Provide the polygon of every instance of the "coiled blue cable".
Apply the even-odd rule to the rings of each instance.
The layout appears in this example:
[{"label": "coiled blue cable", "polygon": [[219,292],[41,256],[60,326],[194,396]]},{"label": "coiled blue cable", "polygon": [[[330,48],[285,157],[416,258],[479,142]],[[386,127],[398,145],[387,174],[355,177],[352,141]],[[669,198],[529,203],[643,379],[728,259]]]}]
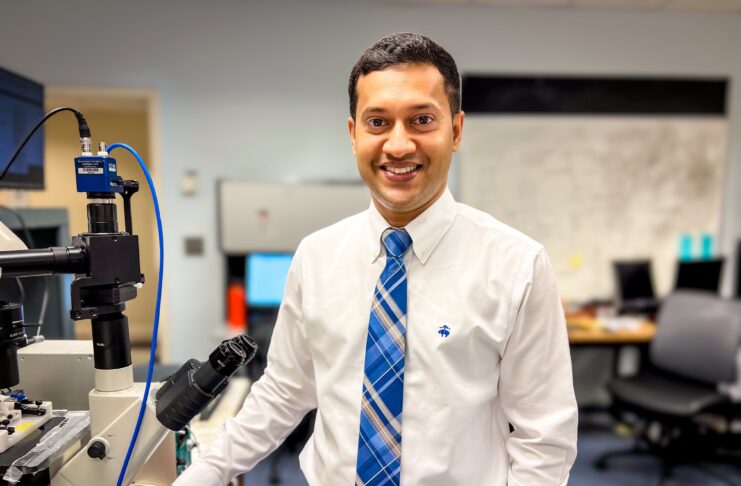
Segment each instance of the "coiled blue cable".
[{"label": "coiled blue cable", "polygon": [[109,153],[118,148],[123,148],[132,154],[138,162],[147,180],[153,200],[157,223],[159,243],[159,277],[157,289],[157,295],[150,353],[144,394],[132,437],[117,482],[117,486],[122,486],[126,471],[138,437],[145,412],[151,384],[155,357],[158,332],[163,277],[164,261],[164,250],[163,231],[158,200],[154,184],[150,174],[144,162],[137,152],[131,147],[122,143],[114,143],[107,148]]}]

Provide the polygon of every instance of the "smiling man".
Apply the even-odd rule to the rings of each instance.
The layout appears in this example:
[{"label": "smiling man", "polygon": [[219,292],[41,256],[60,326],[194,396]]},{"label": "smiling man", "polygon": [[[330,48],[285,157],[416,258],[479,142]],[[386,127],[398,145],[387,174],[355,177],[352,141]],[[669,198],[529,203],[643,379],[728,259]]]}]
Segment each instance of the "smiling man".
[{"label": "smiling man", "polygon": [[[385,64],[384,60],[375,58],[369,53],[352,70],[350,91],[352,115],[348,121],[353,150],[361,176],[370,189],[376,208],[391,226],[401,228],[422,213],[440,198],[445,191],[453,152],[459,149],[462,132],[464,115],[460,108],[460,89],[448,88],[446,81],[436,65],[424,61],[407,62],[374,69],[376,63]],[[457,70],[453,64],[444,68],[449,76],[454,76],[459,87]]]},{"label": "smiling man", "polygon": [[577,416],[565,322],[551,265],[541,245],[486,214],[454,201],[446,185],[453,152],[459,150],[465,117],[460,108],[460,78],[453,58],[436,43],[418,34],[401,33],[385,37],[365,51],[351,72],[349,133],[360,174],[372,193],[370,209],[308,236],[298,248],[287,281],[286,290],[271,343],[266,373],[254,386],[238,416],[227,421],[225,431],[200,461],[187,470],[175,485],[224,485],[237,474],[247,471],[278,446],[309,410],[318,409],[314,432],[299,459],[310,486],[538,486],[566,484],[575,457]]}]

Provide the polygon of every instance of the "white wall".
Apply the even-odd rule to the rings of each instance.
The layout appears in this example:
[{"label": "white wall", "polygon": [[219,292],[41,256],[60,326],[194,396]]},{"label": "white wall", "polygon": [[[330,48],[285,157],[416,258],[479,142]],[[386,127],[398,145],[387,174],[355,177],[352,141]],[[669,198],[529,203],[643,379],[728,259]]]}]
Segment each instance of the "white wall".
[{"label": "white wall", "polygon": [[[192,356],[203,357],[212,347],[214,330],[221,325],[223,264],[216,240],[215,179],[229,177],[260,181],[342,179],[357,178],[346,134],[347,101],[346,82],[350,68],[362,50],[382,35],[396,31],[416,31],[430,35],[454,55],[462,72],[705,75],[741,78],[741,15],[683,13],[556,10],[521,10],[481,6],[441,7],[390,4],[367,1],[176,1],[172,0],[111,2],[85,0],[47,1],[4,2],[0,19],[0,65],[52,86],[140,87],[157,89],[160,95],[160,183],[167,238],[166,254],[172,358],[178,362]],[[731,92],[731,134],[730,165],[722,249],[729,250],[731,242],[741,235],[741,85],[734,83]],[[191,199],[180,196],[178,188],[180,175],[189,168],[200,171],[200,193]],[[205,235],[207,252],[203,258],[185,258],[182,241],[185,235]]]}]

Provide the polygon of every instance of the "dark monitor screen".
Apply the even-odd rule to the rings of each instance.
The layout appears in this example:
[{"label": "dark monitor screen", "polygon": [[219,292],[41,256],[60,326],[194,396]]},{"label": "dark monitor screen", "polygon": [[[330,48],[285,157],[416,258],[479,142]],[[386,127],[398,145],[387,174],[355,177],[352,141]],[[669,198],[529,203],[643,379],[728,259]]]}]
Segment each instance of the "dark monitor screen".
[{"label": "dark monitor screen", "polygon": [[[39,84],[0,68],[0,173],[4,170],[7,163],[17,147],[44,115],[43,108],[43,86]],[[43,156],[43,129],[39,129],[20,154],[4,178],[0,182],[0,187],[30,189],[43,189],[44,185]]]},{"label": "dark monitor screen", "polygon": [[651,274],[651,265],[649,260],[643,261],[632,261],[614,262],[614,268],[620,300],[625,301],[639,299],[651,299],[655,298]]},{"label": "dark monitor screen", "polygon": [[675,289],[689,289],[706,290],[712,292],[719,293],[720,281],[724,260],[722,259],[713,259],[711,260],[695,261],[679,262],[677,272]]},{"label": "dark monitor screen", "polygon": [[247,302],[249,306],[266,307],[278,307],[281,303],[283,296],[287,275],[292,261],[293,255],[289,253],[250,253],[246,259],[246,270]]}]

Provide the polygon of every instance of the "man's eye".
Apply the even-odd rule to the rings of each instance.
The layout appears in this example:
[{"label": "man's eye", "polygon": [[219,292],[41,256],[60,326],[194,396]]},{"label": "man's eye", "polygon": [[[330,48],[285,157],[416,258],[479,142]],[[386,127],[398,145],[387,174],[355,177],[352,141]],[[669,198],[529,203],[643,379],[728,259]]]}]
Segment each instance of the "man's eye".
[{"label": "man's eye", "polygon": [[373,118],[367,121],[367,123],[369,127],[374,128],[379,128],[383,126],[384,125],[384,121],[382,119],[378,118]]},{"label": "man's eye", "polygon": [[430,116],[426,115],[422,115],[418,117],[415,120],[416,123],[422,125],[428,125],[433,122],[433,118]]}]

